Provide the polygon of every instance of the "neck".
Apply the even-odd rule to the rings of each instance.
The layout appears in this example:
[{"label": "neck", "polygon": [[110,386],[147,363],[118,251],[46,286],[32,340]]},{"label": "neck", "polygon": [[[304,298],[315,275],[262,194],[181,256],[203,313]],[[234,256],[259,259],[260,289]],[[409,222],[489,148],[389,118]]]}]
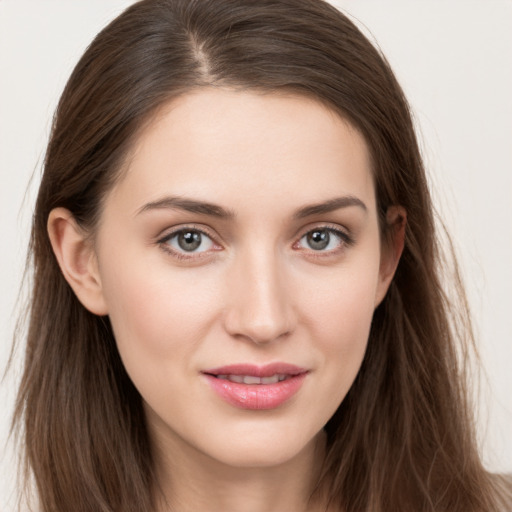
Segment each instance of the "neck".
[{"label": "neck", "polygon": [[165,447],[160,443],[154,447],[156,471],[158,486],[157,512],[215,512],[221,510],[225,512],[270,512],[288,510],[299,512],[326,511],[325,505],[310,498],[315,487],[324,457],[325,439],[322,432],[292,459],[278,465],[267,467],[232,467],[213,459],[190,446],[166,440]]}]

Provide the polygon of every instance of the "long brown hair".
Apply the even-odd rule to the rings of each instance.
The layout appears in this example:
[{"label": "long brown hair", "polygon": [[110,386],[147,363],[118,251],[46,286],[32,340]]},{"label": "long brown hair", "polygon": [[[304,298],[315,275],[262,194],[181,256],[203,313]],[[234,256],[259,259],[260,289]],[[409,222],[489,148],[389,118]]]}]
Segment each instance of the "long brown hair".
[{"label": "long brown hair", "polygon": [[152,509],[155,481],[141,398],[123,368],[108,318],[93,315],[80,304],[61,273],[51,248],[46,227],[49,212],[59,205],[68,209],[83,228],[93,233],[101,213],[103,199],[119,177],[125,159],[139,131],[165,102],[196,87],[217,86],[272,92],[285,90],[312,97],[339,113],[364,135],[371,154],[382,236],[386,237],[385,213],[391,204],[405,207],[408,222],[404,252],[388,294],[374,314],[367,352],[353,387],[325,428],[328,438],[326,459],[318,490],[327,487],[329,503],[348,512],[421,511],[479,512],[499,510],[498,485],[483,469],[477,452],[472,415],[464,381],[465,356],[473,341],[464,301],[456,318],[449,315],[451,305],[441,285],[442,262],[428,188],[408,105],[386,60],[342,13],[321,0],[142,0],[126,10],[95,38],[72,73],[56,111],[35,212],[30,245],[33,283],[24,373],[17,400],[15,427],[23,427],[26,472],[34,476],[41,511],[132,512]]}]

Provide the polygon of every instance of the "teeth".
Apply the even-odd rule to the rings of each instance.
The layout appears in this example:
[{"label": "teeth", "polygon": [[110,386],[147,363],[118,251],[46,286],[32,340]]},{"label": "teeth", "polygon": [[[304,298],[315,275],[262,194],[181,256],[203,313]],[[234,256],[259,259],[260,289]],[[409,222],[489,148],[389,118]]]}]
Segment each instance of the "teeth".
[{"label": "teeth", "polygon": [[260,377],[250,376],[244,376],[243,379],[243,383],[246,384],[261,384],[261,379]]},{"label": "teeth", "polygon": [[284,381],[289,377],[287,374],[275,374],[268,377],[261,377],[246,375],[217,375],[216,377],[219,379],[228,380],[232,382],[246,384],[250,385],[267,384],[273,384]]}]

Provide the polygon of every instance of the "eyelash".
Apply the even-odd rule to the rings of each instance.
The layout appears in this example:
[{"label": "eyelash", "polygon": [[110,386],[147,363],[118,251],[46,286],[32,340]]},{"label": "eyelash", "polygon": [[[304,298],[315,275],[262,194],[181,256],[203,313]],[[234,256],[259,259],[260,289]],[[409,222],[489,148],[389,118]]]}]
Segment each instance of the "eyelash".
[{"label": "eyelash", "polygon": [[[319,225],[305,231],[293,245],[293,247],[299,250],[309,251],[309,256],[317,258],[327,258],[336,255],[341,251],[349,247],[353,246],[355,242],[354,238],[345,231],[341,230],[339,227],[330,225]],[[317,231],[327,232],[331,235],[335,235],[339,239],[339,243],[336,248],[326,251],[303,248],[298,246],[303,239],[309,234],[313,233]]]},{"label": "eyelash", "polygon": [[171,248],[169,242],[175,237],[182,233],[192,232],[201,234],[211,240],[212,244],[219,248],[212,249],[215,251],[221,250],[221,246],[217,244],[213,236],[205,230],[193,225],[181,227],[168,233],[158,240],[157,243],[163,250],[179,260],[189,260],[196,259],[207,256],[210,251],[206,251],[197,253],[193,252],[188,253],[185,251],[182,252]]},{"label": "eyelash", "polygon": [[[320,225],[304,231],[292,247],[297,250],[310,252],[311,256],[319,258],[332,256],[336,254],[341,250],[354,245],[355,241],[348,233],[332,225]],[[185,226],[168,233],[164,236],[157,240],[157,243],[163,250],[179,260],[192,260],[208,256],[212,249],[198,253],[194,252],[179,251],[171,248],[169,242],[175,237],[182,233],[192,232],[201,234],[203,236],[207,237],[216,248],[212,250],[217,251],[222,250],[222,247],[216,242],[214,237],[210,233],[203,229],[193,225]],[[324,231],[334,235],[340,240],[339,246],[328,251],[310,249],[299,247],[300,242],[309,234],[316,231]]]}]

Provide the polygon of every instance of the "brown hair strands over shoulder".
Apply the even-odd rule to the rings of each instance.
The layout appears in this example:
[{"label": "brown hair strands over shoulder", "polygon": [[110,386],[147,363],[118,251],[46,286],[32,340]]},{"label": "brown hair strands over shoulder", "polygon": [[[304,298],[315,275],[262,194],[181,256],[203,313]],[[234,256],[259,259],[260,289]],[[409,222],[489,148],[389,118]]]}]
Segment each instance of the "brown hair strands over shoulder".
[{"label": "brown hair strands over shoulder", "polygon": [[122,366],[108,318],[95,316],[82,306],[63,277],[53,253],[47,233],[47,218],[53,207],[66,207],[91,237],[100,216],[104,197],[119,177],[136,136],[162,105],[194,88],[210,86],[258,91],[262,93],[292,92],[312,97],[340,114],[362,133],[370,149],[384,244],[386,237],[385,213],[390,205],[402,205],[408,214],[405,249],[390,290],[374,315],[367,352],[356,381],[327,427],[327,453],[318,492],[327,492],[330,503],[347,512],[422,511],[479,512],[499,510],[497,483],[482,467],[477,451],[471,411],[467,400],[462,362],[457,359],[471,344],[471,331],[463,304],[462,323],[449,320],[450,305],[441,287],[441,260],[428,188],[407,102],[387,62],[347,17],[322,0],[143,0],[134,4],[98,34],[77,65],[64,90],[56,112],[37,201],[30,246],[34,277],[24,374],[18,396],[15,423],[23,425],[26,471],[34,476],[42,512],[69,511],[132,512],[152,509],[156,483],[152,470],[152,460],[141,399]]}]

